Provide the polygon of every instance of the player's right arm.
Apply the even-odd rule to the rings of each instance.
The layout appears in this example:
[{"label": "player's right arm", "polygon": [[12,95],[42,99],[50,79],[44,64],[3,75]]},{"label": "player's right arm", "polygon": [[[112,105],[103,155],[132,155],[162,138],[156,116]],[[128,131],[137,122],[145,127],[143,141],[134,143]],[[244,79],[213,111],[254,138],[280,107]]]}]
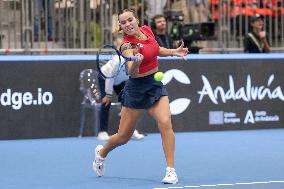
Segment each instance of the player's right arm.
[{"label": "player's right arm", "polygon": [[[142,61],[141,59],[141,61],[137,61],[137,62],[130,61],[126,62],[128,70],[128,74],[132,77],[136,77],[138,75],[139,71],[139,67]],[[124,43],[123,45],[122,43],[121,50],[122,54],[128,57],[134,56],[140,53],[134,52],[132,45],[129,43]]]}]

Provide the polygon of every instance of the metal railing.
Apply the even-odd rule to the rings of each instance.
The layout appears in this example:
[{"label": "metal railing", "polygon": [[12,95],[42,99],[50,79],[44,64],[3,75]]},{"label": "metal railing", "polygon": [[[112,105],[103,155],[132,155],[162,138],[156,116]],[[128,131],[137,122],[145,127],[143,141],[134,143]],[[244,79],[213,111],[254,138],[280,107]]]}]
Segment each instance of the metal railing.
[{"label": "metal railing", "polygon": [[[188,16],[190,9],[189,1],[183,0],[81,0],[0,0],[0,53],[94,53],[102,44],[109,43],[115,43],[118,36],[117,30],[118,26],[117,15],[118,11],[124,8],[132,8],[136,9],[142,25],[151,21],[146,10],[150,10],[151,2],[157,7],[151,9],[159,13],[161,10],[166,12],[173,10],[183,12],[184,16]],[[264,6],[262,1],[244,0],[210,0],[208,1],[203,1],[204,5],[203,10],[209,10],[206,21],[211,21],[215,22],[215,30],[216,36],[214,40],[209,41],[201,51],[202,53],[215,52],[238,52],[243,50],[243,40],[244,34],[248,32],[249,26],[249,17],[256,12],[255,10],[262,10],[265,15],[265,27],[273,51],[284,51],[284,4],[282,0],[275,4],[275,0],[268,0]],[[169,18],[169,27],[173,23]],[[189,22],[185,18],[184,23]],[[178,6],[178,4],[187,6]]]},{"label": "metal railing", "polygon": [[273,50],[274,51],[284,51],[284,1],[280,0],[257,0],[259,1],[251,0],[230,0],[226,1],[216,0],[210,0],[209,5],[212,18],[217,24],[218,32],[218,46],[217,50],[237,51],[243,48],[243,43],[244,35],[249,32],[249,21],[250,17],[256,14],[261,14],[264,18],[264,28],[268,35],[268,39]]}]

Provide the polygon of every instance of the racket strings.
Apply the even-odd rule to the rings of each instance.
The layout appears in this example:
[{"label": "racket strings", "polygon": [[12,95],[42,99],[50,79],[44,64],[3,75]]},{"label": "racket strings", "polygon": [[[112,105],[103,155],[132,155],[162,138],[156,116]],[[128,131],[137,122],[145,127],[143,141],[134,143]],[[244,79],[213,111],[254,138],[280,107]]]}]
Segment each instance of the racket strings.
[{"label": "racket strings", "polygon": [[121,58],[119,52],[113,49],[107,48],[103,48],[98,52],[99,64],[99,69],[102,75],[106,78],[112,78],[118,75],[119,72],[123,63],[121,62]]},{"label": "racket strings", "polygon": [[134,55],[140,52],[140,47],[136,44],[129,44],[131,45],[127,45],[125,50],[130,49],[134,50],[133,51],[134,56],[128,57],[122,54],[115,46],[111,45],[106,45],[104,46],[98,51],[97,56],[97,67],[100,74],[105,78],[114,78],[120,74],[120,72],[125,72],[128,76],[128,68],[126,62],[129,61],[137,61],[137,57]]}]

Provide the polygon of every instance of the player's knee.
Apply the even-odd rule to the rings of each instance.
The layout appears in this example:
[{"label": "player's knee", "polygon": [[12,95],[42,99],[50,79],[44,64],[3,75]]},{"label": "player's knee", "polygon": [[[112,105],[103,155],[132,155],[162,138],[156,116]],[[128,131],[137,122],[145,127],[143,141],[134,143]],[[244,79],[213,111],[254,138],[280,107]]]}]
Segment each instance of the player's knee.
[{"label": "player's knee", "polygon": [[158,124],[161,130],[162,129],[163,130],[172,129],[171,120],[171,118],[166,116],[167,117],[164,117],[158,121]]},{"label": "player's knee", "polygon": [[124,134],[118,134],[118,136],[117,143],[118,141],[119,145],[123,145],[127,143],[130,139],[131,138]]}]

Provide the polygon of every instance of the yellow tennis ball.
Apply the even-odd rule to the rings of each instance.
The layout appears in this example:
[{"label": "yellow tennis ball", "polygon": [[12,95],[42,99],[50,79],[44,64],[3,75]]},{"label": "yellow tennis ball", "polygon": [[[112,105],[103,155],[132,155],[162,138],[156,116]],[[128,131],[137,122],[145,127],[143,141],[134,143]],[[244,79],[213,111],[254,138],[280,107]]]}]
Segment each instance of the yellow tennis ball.
[{"label": "yellow tennis ball", "polygon": [[163,72],[156,72],[154,75],[154,79],[157,81],[161,81],[162,80],[164,76]]}]

